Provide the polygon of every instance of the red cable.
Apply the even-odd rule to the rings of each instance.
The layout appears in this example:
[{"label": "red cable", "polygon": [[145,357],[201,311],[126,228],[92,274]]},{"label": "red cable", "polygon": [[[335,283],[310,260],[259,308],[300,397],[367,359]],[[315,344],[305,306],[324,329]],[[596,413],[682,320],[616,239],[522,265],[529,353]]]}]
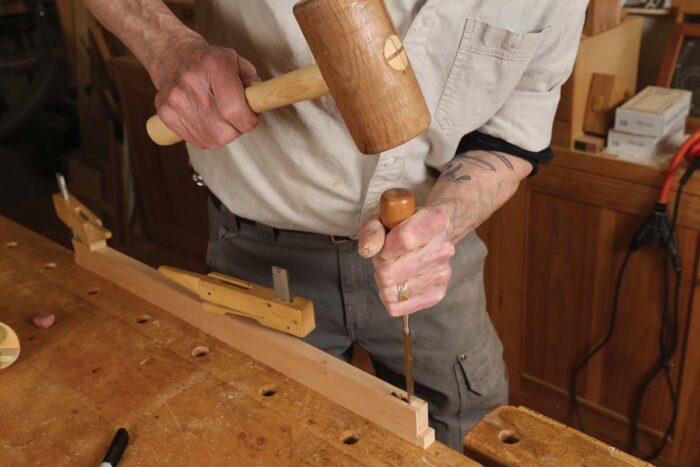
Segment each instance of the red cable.
[{"label": "red cable", "polygon": [[685,157],[690,162],[692,158],[700,156],[700,131],[695,131],[683,144],[675,155],[670,164],[664,181],[661,190],[659,201],[660,204],[668,204],[669,193],[674,180],[675,173]]}]

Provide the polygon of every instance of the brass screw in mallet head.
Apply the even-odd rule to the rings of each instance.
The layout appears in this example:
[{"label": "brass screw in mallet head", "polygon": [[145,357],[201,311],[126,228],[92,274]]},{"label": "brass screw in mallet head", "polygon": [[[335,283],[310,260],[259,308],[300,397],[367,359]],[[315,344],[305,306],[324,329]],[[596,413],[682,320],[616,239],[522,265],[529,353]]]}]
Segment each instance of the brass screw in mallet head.
[{"label": "brass screw in mallet head", "polygon": [[391,68],[398,71],[404,71],[409,65],[408,57],[404,47],[400,39],[397,35],[392,35],[386,40],[384,48],[384,53],[385,59]]}]

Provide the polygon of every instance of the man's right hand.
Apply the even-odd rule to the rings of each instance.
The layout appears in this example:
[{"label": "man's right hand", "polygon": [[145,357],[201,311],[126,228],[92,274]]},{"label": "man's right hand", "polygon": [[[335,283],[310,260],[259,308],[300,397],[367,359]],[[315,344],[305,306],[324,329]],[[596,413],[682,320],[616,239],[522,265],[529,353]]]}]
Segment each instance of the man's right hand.
[{"label": "man's right hand", "polygon": [[157,113],[166,126],[188,142],[200,148],[216,149],[236,139],[242,134],[254,130],[258,123],[258,117],[247,104],[244,88],[261,81],[253,65],[234,50],[210,45],[200,37],[177,41],[173,46],[172,52],[163,57],[151,74],[158,91],[156,98]]}]

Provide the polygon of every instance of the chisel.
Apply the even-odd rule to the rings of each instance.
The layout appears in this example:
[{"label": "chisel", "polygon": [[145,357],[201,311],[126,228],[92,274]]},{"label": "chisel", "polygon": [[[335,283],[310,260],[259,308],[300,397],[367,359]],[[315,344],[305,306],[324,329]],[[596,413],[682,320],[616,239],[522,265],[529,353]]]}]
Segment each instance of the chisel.
[{"label": "chisel", "polygon": [[[393,228],[415,213],[415,199],[413,195],[409,190],[401,188],[392,188],[383,193],[380,200],[380,219],[383,225],[389,230]],[[406,383],[407,397],[409,404],[414,396],[414,387],[413,364],[412,341],[408,315],[402,315],[403,326],[404,348],[404,363]],[[407,281],[397,284],[397,294],[405,293],[408,299],[408,288]]]}]

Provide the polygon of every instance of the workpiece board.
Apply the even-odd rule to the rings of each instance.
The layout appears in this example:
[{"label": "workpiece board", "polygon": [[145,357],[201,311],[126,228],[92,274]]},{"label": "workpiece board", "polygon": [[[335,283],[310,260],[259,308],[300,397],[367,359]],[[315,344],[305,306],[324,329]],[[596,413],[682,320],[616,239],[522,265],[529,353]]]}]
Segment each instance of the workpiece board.
[{"label": "workpiece board", "polygon": [[[153,305],[76,265],[70,251],[0,216],[0,321],[12,327],[19,337],[22,348],[21,356],[12,366],[0,371],[0,407],[2,464],[13,465],[98,465],[118,426],[127,427],[131,437],[122,465],[312,465],[479,465],[436,441],[426,451],[383,429],[202,332]],[[48,329],[38,329],[30,322],[35,313],[54,312],[57,322]]]}]

